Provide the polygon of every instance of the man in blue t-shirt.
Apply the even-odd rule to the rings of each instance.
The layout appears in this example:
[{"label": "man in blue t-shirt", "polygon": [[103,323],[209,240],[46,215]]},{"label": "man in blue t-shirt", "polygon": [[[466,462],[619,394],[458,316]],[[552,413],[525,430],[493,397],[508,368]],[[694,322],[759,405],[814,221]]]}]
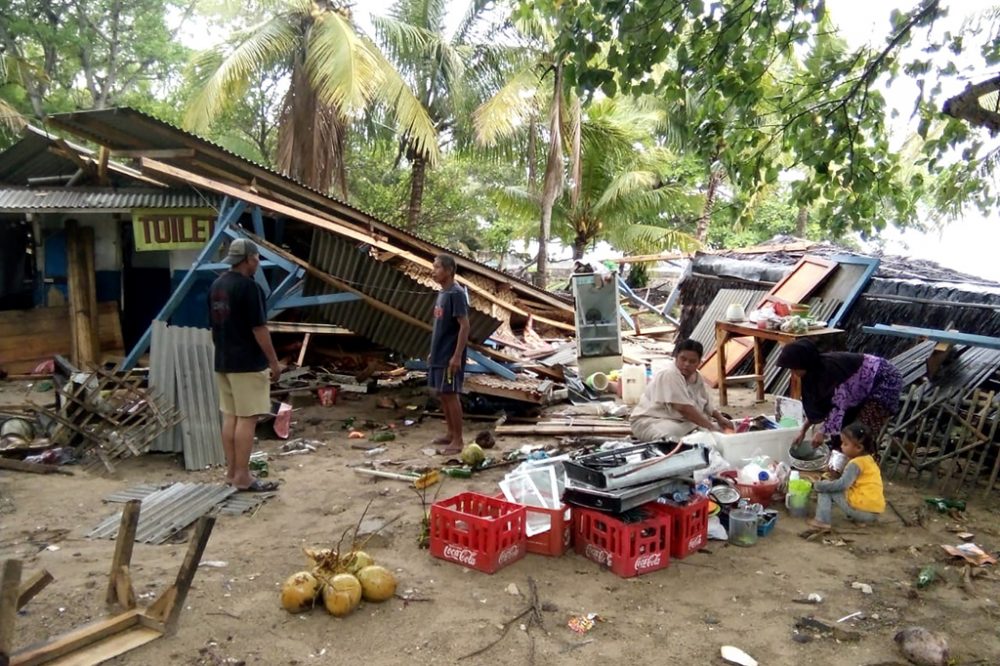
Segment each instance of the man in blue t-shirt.
[{"label": "man in blue t-shirt", "polygon": [[434,319],[429,362],[428,379],[429,385],[439,396],[446,422],[447,434],[434,440],[434,443],[447,445],[440,453],[451,455],[461,452],[463,445],[463,416],[460,398],[462,391],[466,361],[466,349],[470,327],[468,315],[468,298],[464,289],[455,283],[456,263],[453,257],[440,254],[433,263],[433,278],[441,287],[433,312]]},{"label": "man in blue t-shirt", "polygon": [[224,451],[227,463],[226,482],[242,491],[258,492],[275,490],[278,484],[257,479],[250,474],[249,464],[258,416],[270,413],[270,382],[278,379],[281,371],[267,326],[263,293],[253,278],[260,263],[259,253],[255,244],[247,239],[234,239],[224,260],[233,267],[212,284],[209,299],[210,318],[215,349],[214,363],[223,419],[222,434]]}]

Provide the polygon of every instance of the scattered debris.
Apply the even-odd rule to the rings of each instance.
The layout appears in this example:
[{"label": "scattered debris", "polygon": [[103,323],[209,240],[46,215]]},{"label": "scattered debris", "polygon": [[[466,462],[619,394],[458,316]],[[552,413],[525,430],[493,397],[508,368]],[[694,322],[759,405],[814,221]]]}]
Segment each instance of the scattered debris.
[{"label": "scattered debris", "polygon": [[993,564],[997,563],[997,559],[974,544],[970,543],[964,543],[956,546],[943,545],[941,546],[947,553],[953,557],[959,557],[973,565],[978,566],[982,566],[986,564]]},{"label": "scattered debris", "polygon": [[726,645],[721,647],[721,656],[726,662],[743,666],[758,666],[758,661],[753,658],[742,650],[734,646]]},{"label": "scattered debris", "polygon": [[583,634],[587,633],[593,629],[597,621],[602,621],[602,619],[597,613],[588,613],[590,614],[572,616],[567,623],[568,628],[576,633]]},{"label": "scattered debris", "polygon": [[917,666],[948,666],[950,654],[947,640],[942,636],[933,633],[922,627],[913,626],[902,630],[895,634],[894,639],[902,655],[909,661]]},{"label": "scattered debris", "polygon": [[[141,500],[143,511],[143,517],[134,535],[135,540],[146,543],[159,544],[167,542],[171,537],[214,509],[219,504],[237,492],[236,488],[227,485],[219,484],[175,483],[149,494]],[[117,512],[104,520],[87,535],[91,539],[116,538],[119,525],[123,512]]]},{"label": "scattered debris", "polygon": [[859,590],[864,594],[869,595],[873,593],[873,589],[871,585],[866,583],[857,582],[853,582],[851,586],[853,590],[854,589]]},{"label": "scattered debris", "polygon": [[858,632],[844,629],[833,622],[812,616],[799,617],[795,624],[795,629],[804,632],[810,632],[818,638],[825,638],[829,637],[841,642],[857,642],[861,640],[861,634]]}]

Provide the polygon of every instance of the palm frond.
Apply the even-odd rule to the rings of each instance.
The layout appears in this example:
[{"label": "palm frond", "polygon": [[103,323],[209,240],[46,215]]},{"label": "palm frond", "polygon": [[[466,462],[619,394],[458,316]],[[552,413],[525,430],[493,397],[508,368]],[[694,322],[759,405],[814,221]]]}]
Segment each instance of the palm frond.
[{"label": "palm frond", "polygon": [[537,221],[540,209],[540,201],[537,195],[520,186],[508,186],[492,190],[491,198],[497,206],[498,210],[506,216],[527,220]]},{"label": "palm frond", "polygon": [[231,43],[197,54],[192,62],[197,92],[190,102],[184,120],[185,127],[196,131],[204,130],[218,113],[245,91],[252,73],[263,69],[278,60],[289,58],[296,47],[300,36],[294,24],[299,15],[292,13],[284,13],[275,16],[241,34]]},{"label": "palm frond", "polygon": [[539,78],[533,67],[526,67],[513,75],[500,90],[476,109],[472,116],[478,144],[487,146],[492,145],[515,134],[539,108]]},{"label": "palm frond", "polygon": [[486,12],[494,6],[494,0],[472,0],[469,4],[466,12],[463,16],[451,40],[453,44],[462,44],[467,43],[471,33],[475,26],[483,17]]},{"label": "palm frond", "polygon": [[676,250],[684,252],[691,252],[699,248],[700,244],[694,236],[672,228],[647,224],[632,224],[622,228],[616,238],[611,239],[616,248],[624,252],[634,254],[644,254]]},{"label": "palm frond", "polygon": [[382,16],[375,16],[372,20],[376,35],[388,55],[400,61],[418,57],[418,54],[425,54],[436,47],[441,41],[440,36],[421,26],[415,25],[392,17]]},{"label": "palm frond", "polygon": [[440,150],[436,128],[428,112],[401,75],[385,57],[378,53],[374,46],[369,43],[380,77],[381,82],[376,91],[378,97],[385,105],[394,118],[398,134],[406,139],[416,152],[420,153],[432,167],[436,165],[440,157]]},{"label": "palm frond", "polygon": [[344,114],[353,115],[363,110],[382,84],[383,73],[375,50],[346,17],[335,11],[325,11],[314,16],[314,21],[308,36],[307,56],[305,64],[312,87],[323,102],[338,107]]}]

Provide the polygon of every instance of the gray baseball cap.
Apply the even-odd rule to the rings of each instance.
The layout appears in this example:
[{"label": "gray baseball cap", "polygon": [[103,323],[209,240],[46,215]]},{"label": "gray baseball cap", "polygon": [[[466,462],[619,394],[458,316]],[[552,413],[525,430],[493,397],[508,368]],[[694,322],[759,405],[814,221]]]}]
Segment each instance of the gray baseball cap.
[{"label": "gray baseball cap", "polygon": [[239,238],[233,240],[229,247],[227,255],[223,260],[226,264],[233,265],[238,264],[249,257],[255,255],[259,255],[259,251],[256,245],[248,239]]}]

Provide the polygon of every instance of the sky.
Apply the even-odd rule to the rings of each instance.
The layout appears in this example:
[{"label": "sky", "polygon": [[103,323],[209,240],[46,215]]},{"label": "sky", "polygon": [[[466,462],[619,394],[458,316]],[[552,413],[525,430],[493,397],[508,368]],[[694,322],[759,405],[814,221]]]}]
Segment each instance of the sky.
[{"label": "sky", "polygon": [[[974,210],[968,210],[958,219],[930,231],[889,229],[882,232],[879,245],[885,252],[934,261],[948,267],[982,277],[1000,281],[1000,262],[997,258],[997,250],[1000,246],[1000,212],[984,215]],[[889,13],[895,8],[908,11],[918,0],[827,0],[827,7],[845,39],[854,47],[868,42],[880,47],[889,29]],[[917,91],[912,81],[902,79],[885,93],[889,106],[897,108],[901,114],[893,126],[893,133],[900,142],[915,129],[915,122],[908,121]],[[951,8],[951,15],[939,21],[934,30],[958,29],[965,17],[999,4],[997,0],[944,0],[945,5]],[[371,32],[370,16],[387,13],[395,0],[365,0],[354,5],[355,18],[365,30]],[[204,48],[207,43],[217,43],[224,35],[208,35],[196,28],[185,39],[193,48]],[[469,0],[448,0],[450,29],[456,27],[469,5]],[[946,83],[946,92],[957,93],[968,83],[968,79],[958,76]],[[996,72],[974,72],[975,77],[985,77]],[[956,62],[962,70],[961,57]]]}]

